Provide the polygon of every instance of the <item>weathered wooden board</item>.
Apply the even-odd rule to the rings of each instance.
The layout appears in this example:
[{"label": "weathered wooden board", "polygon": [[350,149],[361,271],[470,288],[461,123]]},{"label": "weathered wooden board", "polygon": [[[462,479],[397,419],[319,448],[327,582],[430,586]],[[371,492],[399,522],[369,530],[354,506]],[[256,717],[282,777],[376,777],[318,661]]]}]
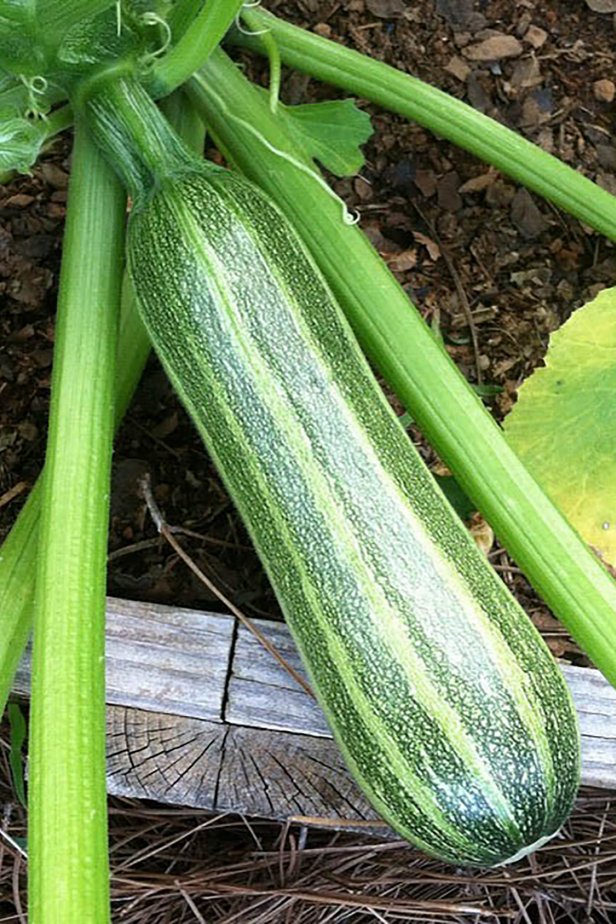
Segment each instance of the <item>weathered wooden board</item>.
[{"label": "weathered wooden board", "polygon": [[[107,609],[106,650],[107,664],[106,683],[108,703],[177,715],[221,721],[234,631],[234,620],[228,616],[110,598]],[[17,673],[14,690],[25,695],[29,688],[30,656],[28,651]]]},{"label": "weathered wooden board", "polygon": [[[113,794],[147,798],[223,812],[228,811],[279,819],[299,819],[386,832],[347,773],[317,702],[276,662],[247,629],[228,616],[110,599],[108,609],[107,653],[108,723],[108,786]],[[565,665],[561,667],[574,697],[582,731],[583,783],[616,789],[616,692],[597,671]],[[300,673],[305,673],[285,625],[258,619],[254,623]],[[28,695],[30,663],[26,656],[17,677],[16,692]]]},{"label": "weathered wooden board", "polygon": [[373,830],[388,836],[394,835],[378,818],[346,771],[337,747],[331,739],[269,730],[243,727],[116,706],[108,709],[107,733],[108,791],[115,795],[153,799],[166,803],[185,805],[220,813],[231,812],[280,820],[294,820],[313,823]]},{"label": "weathered wooden board", "polygon": [[[240,625],[237,629],[237,634],[228,682],[225,721],[235,725],[275,729],[312,735],[331,737],[328,725],[318,704],[269,653],[246,627]],[[298,652],[288,630],[284,624],[261,620],[254,620],[254,624],[301,676],[306,677]]]}]

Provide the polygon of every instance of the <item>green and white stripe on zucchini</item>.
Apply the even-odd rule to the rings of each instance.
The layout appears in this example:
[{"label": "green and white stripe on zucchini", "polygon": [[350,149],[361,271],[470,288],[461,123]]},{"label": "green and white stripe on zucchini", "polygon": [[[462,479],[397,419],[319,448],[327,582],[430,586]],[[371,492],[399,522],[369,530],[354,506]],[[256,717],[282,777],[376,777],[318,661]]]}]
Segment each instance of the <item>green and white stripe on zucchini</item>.
[{"label": "green and white stripe on zucchini", "polygon": [[[335,736],[353,774],[377,810],[402,835],[428,852],[460,864],[489,865],[512,861],[554,834],[569,812],[579,781],[579,740],[573,706],[560,672],[532,625],[472,542],[397,422],[317,268],[280,212],[248,182],[216,167],[192,166],[184,159],[137,194],[129,228],[129,267],[146,326],[165,368],[196,423],[261,556]],[[142,164],[132,163],[129,177],[143,177]]]},{"label": "green and white stripe on zucchini", "polygon": [[[247,184],[230,174],[217,173],[164,185],[130,223],[130,268],[150,332],[165,366],[196,421],[261,554],[333,730],[357,779],[388,821],[421,848],[459,862],[486,864],[504,861],[558,828],[575,792],[578,771],[577,738],[569,696],[547,650],[446,505],[424,465],[397,424],[323,282],[276,210]],[[463,560],[466,574],[455,569]]]}]

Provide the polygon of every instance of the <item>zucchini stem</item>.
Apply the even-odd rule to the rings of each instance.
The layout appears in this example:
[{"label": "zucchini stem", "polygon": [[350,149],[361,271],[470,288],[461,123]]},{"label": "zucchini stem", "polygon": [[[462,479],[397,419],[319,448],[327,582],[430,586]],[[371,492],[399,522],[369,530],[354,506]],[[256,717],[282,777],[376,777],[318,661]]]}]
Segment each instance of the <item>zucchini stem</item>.
[{"label": "zucchini stem", "polygon": [[75,108],[83,114],[95,140],[134,200],[134,207],[138,209],[140,200],[167,179],[188,170],[198,169],[202,161],[189,150],[171,127],[147,92],[135,78],[127,73],[119,74],[112,71],[79,87]]},{"label": "zucchini stem", "polygon": [[[43,475],[38,479],[2,546],[0,556],[0,714],[4,710],[18,665],[25,649],[32,625],[32,612],[34,597],[34,577],[36,569],[39,521],[43,488]],[[116,366],[117,371],[114,403],[116,428],[121,421],[140,377],[150,349],[149,339],[139,317],[127,275],[124,277],[118,351]]]},{"label": "zucchini stem", "polygon": [[157,98],[166,96],[186,81],[197,69],[203,65],[212,52],[221,41],[241,10],[243,0],[206,0],[201,9],[187,27],[171,50],[153,66],[149,82],[149,91]]},{"label": "zucchini stem", "polygon": [[[18,664],[26,645],[32,624],[32,614],[43,476],[41,475],[2,546],[0,556],[0,713],[4,709]],[[150,342],[139,315],[130,283],[125,273],[123,286],[115,385],[115,427],[119,426],[137,385],[150,350]],[[203,124],[183,94],[174,94],[165,101],[169,118],[187,143],[197,152],[202,150],[204,142]],[[196,132],[196,125],[200,126],[200,132]]]},{"label": "zucchini stem", "polygon": [[109,914],[105,763],[104,623],[105,619],[105,580],[110,466],[113,435],[113,388],[125,221],[125,200],[121,187],[88,136],[84,125],[77,123],[60,282],[46,470],[43,486],[35,605],[30,734],[29,827],[29,902],[33,922],[105,922]]}]

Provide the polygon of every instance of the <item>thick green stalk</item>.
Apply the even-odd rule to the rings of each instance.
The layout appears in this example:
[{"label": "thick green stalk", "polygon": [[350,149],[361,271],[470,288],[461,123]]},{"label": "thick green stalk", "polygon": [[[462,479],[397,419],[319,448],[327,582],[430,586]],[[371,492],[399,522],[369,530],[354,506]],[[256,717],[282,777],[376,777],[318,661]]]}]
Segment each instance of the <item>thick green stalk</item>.
[{"label": "thick green stalk", "polygon": [[166,96],[183,83],[205,62],[211,53],[222,40],[229,28],[235,20],[242,6],[243,0],[205,0],[200,10],[168,53],[153,68],[149,90],[156,98]]},{"label": "thick green stalk", "polygon": [[[34,577],[37,565],[37,542],[42,490],[42,477],[39,477],[0,551],[0,675],[0,715],[4,709],[18,664],[30,635],[34,594]],[[116,426],[120,423],[139,379],[150,349],[149,340],[138,315],[127,276],[124,283],[120,324],[115,395],[115,408]]]},{"label": "thick green stalk", "polygon": [[[284,64],[366,99],[416,122],[473,154],[552,202],[611,239],[616,241],[616,198],[573,169],[508,128],[446,93],[392,67],[310,32],[287,23],[264,11],[254,9],[251,22],[269,30],[269,34],[277,43]],[[236,44],[247,45],[267,55],[267,49],[259,37],[236,32],[232,36]]]},{"label": "thick green stalk", "polygon": [[79,924],[109,920],[105,749],[105,587],[110,465],[113,434],[113,390],[123,257],[125,198],[121,187],[88,136],[84,126],[77,123],[60,281],[45,479],[43,483],[35,607],[30,728],[29,825],[29,905],[32,924]]},{"label": "thick green stalk", "polygon": [[46,140],[43,146],[43,151],[48,143],[57,135],[72,125],[73,121],[73,116],[72,111],[69,105],[64,105],[53,111],[47,118],[45,123],[46,133]]},{"label": "thick green stalk", "polygon": [[81,85],[76,107],[83,115],[94,138],[135,202],[135,207],[139,207],[139,202],[168,177],[198,168],[201,162],[181,141],[165,118],[152,118],[156,111],[153,101],[141,84],[130,74],[103,75]]},{"label": "thick green stalk", "polygon": [[[425,324],[420,315],[360,230],[343,222],[340,206],[307,171],[315,167],[305,162],[261,95],[221,51],[215,52],[199,76],[189,81],[189,94],[220,146],[238,167],[269,193],[296,226],[330,283],[367,354],[383,373],[407,408],[544,599],[611,682],[616,685],[616,585],[548,499],[506,443],[503,434]],[[224,99],[217,88],[224,87]]]},{"label": "thick green stalk", "polygon": [[[31,630],[37,550],[38,528],[42,490],[42,477],[40,477],[0,550],[0,714],[4,709],[18,664],[26,645]],[[115,426],[119,425],[129,404],[144,367],[150,348],[149,340],[139,316],[130,284],[126,275],[123,288],[115,385]],[[202,151],[204,139],[203,125],[184,98],[182,107],[169,115],[178,132],[195,151]],[[168,98],[169,107],[176,108],[174,102],[178,93]],[[195,131],[195,121],[200,127],[200,134]]]},{"label": "thick green stalk", "polygon": [[37,542],[42,490],[42,482],[39,478],[0,550],[0,715],[4,711],[15,673],[31,631],[37,552]]}]

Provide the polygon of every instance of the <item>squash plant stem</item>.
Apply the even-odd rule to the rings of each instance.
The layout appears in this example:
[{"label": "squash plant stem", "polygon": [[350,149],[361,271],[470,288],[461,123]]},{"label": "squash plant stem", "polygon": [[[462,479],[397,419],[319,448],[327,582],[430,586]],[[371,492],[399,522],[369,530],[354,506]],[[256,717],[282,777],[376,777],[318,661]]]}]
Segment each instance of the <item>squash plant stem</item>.
[{"label": "squash plant stem", "polygon": [[[366,353],[386,378],[423,431],[539,593],[611,683],[616,685],[616,648],[613,643],[616,612],[616,584],[532,478],[508,444],[498,426],[438,342],[387,267],[358,228],[344,224],[340,204],[308,173],[317,171],[313,163],[307,162],[259,92],[221,50],[216,50],[198,76],[188,83],[189,94],[224,153],[249,177],[270,194],[298,230],[325,275]],[[217,90],[224,86],[224,98]]]},{"label": "squash plant stem", "polygon": [[59,293],[48,444],[42,496],[34,624],[30,734],[29,825],[29,905],[32,924],[102,924],[109,919],[109,902],[105,760],[105,689],[104,660],[105,578],[110,470],[113,433],[113,386],[123,258],[125,196],[119,184],[79,121],[76,127]]},{"label": "squash plant stem", "polygon": [[[0,713],[4,710],[14,677],[31,631],[34,599],[34,578],[37,566],[38,532],[44,478],[40,476],[0,550]],[[149,340],[138,315],[130,284],[125,275],[123,286],[114,400],[116,428],[120,423],[140,377],[150,349]]]},{"label": "squash plant stem", "polygon": [[[0,714],[4,709],[18,664],[26,645],[31,629],[38,541],[38,531],[43,483],[41,475],[0,550]],[[149,339],[139,316],[130,282],[125,274],[123,286],[115,385],[115,427],[119,426],[141,376],[150,348]],[[179,91],[167,98],[163,105],[166,114],[186,143],[198,153],[202,153],[204,141],[204,128],[198,114]]]},{"label": "squash plant stem", "polygon": [[[616,197],[512,130],[461,101],[419,79],[341,45],[288,23],[261,9],[250,11],[250,26],[268,30],[268,37],[276,42],[284,64],[381,106],[419,124],[499,169],[505,174],[554,203],[612,240],[616,240]],[[235,31],[232,42],[267,54],[267,47],[260,36]]]},{"label": "squash plant stem", "polygon": [[[185,82],[205,61],[220,42],[240,12],[244,0],[201,0],[201,2],[181,5],[174,26],[173,11],[171,13],[171,30],[183,32],[168,53],[163,56],[153,68],[148,88],[154,97],[164,97]],[[184,30],[182,27],[189,16],[192,7],[197,13]]]}]

